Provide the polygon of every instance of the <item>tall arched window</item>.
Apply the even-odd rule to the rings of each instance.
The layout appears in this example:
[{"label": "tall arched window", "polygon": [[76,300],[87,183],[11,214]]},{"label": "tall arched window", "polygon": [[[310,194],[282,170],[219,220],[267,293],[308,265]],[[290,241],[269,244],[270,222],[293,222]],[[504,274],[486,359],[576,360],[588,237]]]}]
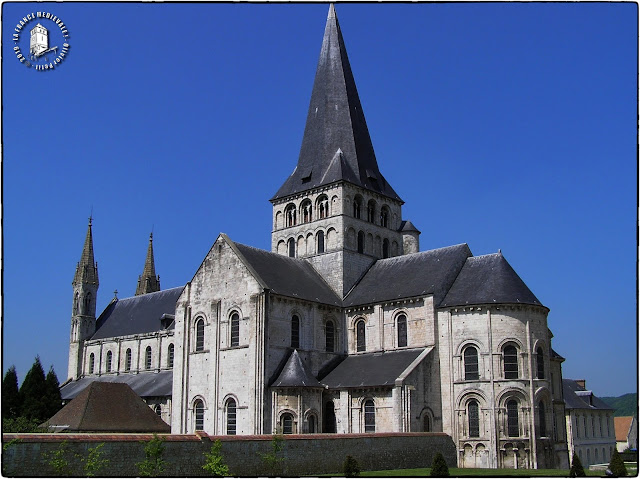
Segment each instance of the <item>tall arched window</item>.
[{"label": "tall arched window", "polygon": [[540,437],[545,437],[547,436],[546,427],[546,417],[544,404],[541,400],[538,407],[539,415],[539,433]]},{"label": "tall arched window", "polygon": [[205,337],[205,326],[203,318],[197,318],[195,325],[195,351],[197,352],[204,351]]},{"label": "tall arched window", "polygon": [[479,416],[479,406],[477,400],[471,400],[468,404],[468,417],[469,437],[480,437]]},{"label": "tall arched window", "polygon": [[204,430],[204,404],[202,400],[199,399],[194,402],[193,411],[194,409],[195,429],[196,431],[200,431]]},{"label": "tall arched window", "polygon": [[317,253],[324,253],[325,249],[325,238],[324,233],[323,231],[319,231],[316,236],[316,247]]},{"label": "tall arched window", "polygon": [[375,433],[375,406],[373,400],[369,399],[364,402],[364,433]]},{"label": "tall arched window", "polygon": [[79,313],[79,294],[77,291],[74,296],[73,310],[73,314],[76,315]]},{"label": "tall arched window", "polygon": [[297,222],[296,219],[296,209],[295,205],[291,204],[289,205],[288,205],[285,211],[286,225],[288,227],[295,226]]},{"label": "tall arched window", "polygon": [[431,421],[430,417],[426,412],[423,417],[423,432],[430,432],[431,430]]},{"label": "tall arched window", "polygon": [[544,364],[544,358],[543,349],[540,347],[538,347],[536,352],[537,372],[537,378],[540,379],[544,379],[545,377]]},{"label": "tall arched window", "polygon": [[358,253],[364,253],[365,245],[365,235],[363,231],[359,231],[358,233],[357,240],[357,249]]},{"label": "tall arched window", "polygon": [[383,258],[389,258],[389,240],[385,238],[383,241],[382,246],[382,254]]},{"label": "tall arched window", "polygon": [[325,404],[323,418],[323,431],[321,432],[328,433],[335,433],[337,428],[336,427],[336,419],[334,405],[333,401],[327,401]]},{"label": "tall arched window", "polygon": [[291,348],[300,348],[300,320],[297,315],[293,315],[291,321]]},{"label": "tall arched window", "polygon": [[367,221],[375,224],[376,212],[376,203],[374,200],[370,200],[367,205]]},{"label": "tall arched window", "polygon": [[290,238],[287,242],[288,248],[288,253],[289,257],[295,257],[295,242],[294,238]]},{"label": "tall arched window", "polygon": [[310,414],[307,419],[308,425],[308,432],[312,434],[317,432],[317,419],[315,415],[314,414]]},{"label": "tall arched window", "polygon": [[91,292],[87,292],[87,293],[84,298],[83,313],[83,314],[87,315],[91,314],[90,310],[92,297]]},{"label": "tall arched window", "polygon": [[357,196],[356,196],[353,202],[353,214],[354,218],[356,218],[360,219],[361,217],[361,205],[362,201],[361,197]]},{"label": "tall arched window", "polygon": [[145,351],[145,369],[149,370],[151,369],[152,361],[152,350],[150,346],[147,346],[146,350]]},{"label": "tall arched window", "polygon": [[284,413],[281,418],[281,422],[282,432],[284,434],[293,434],[293,415],[289,413]]},{"label": "tall arched window", "polygon": [[389,211],[387,206],[383,206],[381,209],[380,218],[380,225],[384,227],[388,227],[389,219]]},{"label": "tall arched window", "polygon": [[236,435],[236,412],[237,408],[236,402],[233,398],[229,398],[226,402],[226,407],[225,405],[226,413],[226,420],[227,424],[226,429],[226,435]]},{"label": "tall arched window", "polygon": [[473,346],[469,346],[465,348],[463,356],[464,356],[464,360],[465,380],[479,380],[478,350]]},{"label": "tall arched window", "polygon": [[94,353],[91,353],[89,359],[89,374],[93,374],[94,372],[95,361],[95,357]]},{"label": "tall arched window", "polygon": [[325,328],[325,352],[335,352],[335,326],[332,320],[327,320]]},{"label": "tall arched window", "polygon": [[231,347],[235,347],[239,346],[239,314],[234,312],[231,317],[231,334],[230,343]]},{"label": "tall arched window", "polygon": [[518,403],[514,398],[506,402],[507,416],[507,433],[509,437],[519,437],[519,430],[518,407]]},{"label": "tall arched window", "polygon": [[366,349],[365,326],[364,320],[359,320],[356,324],[356,348],[358,352],[367,350]]},{"label": "tall arched window", "polygon": [[132,352],[130,348],[129,347],[126,351],[125,356],[125,371],[127,371],[127,372],[131,370],[132,354]]},{"label": "tall arched window", "polygon": [[397,318],[397,325],[398,343],[398,347],[403,347],[407,346],[407,320],[406,315],[400,314]]},{"label": "tall arched window", "polygon": [[321,195],[316,201],[316,206],[318,218],[321,219],[325,218],[329,216],[329,206],[328,197],[325,195]]},{"label": "tall arched window", "polygon": [[106,372],[111,372],[112,368],[112,352],[110,351],[108,351],[106,355]]},{"label": "tall arched window", "polygon": [[303,201],[300,207],[302,221],[303,223],[307,223],[312,221],[312,205],[310,200],[306,200],[304,201]]},{"label": "tall arched window", "polygon": [[170,343],[168,347],[168,358],[167,367],[172,368],[174,364],[174,352],[175,348],[173,343]]},{"label": "tall arched window", "polygon": [[516,347],[512,345],[508,345],[503,348],[503,353],[504,375],[505,379],[517,379],[519,375],[518,366],[518,352]]}]

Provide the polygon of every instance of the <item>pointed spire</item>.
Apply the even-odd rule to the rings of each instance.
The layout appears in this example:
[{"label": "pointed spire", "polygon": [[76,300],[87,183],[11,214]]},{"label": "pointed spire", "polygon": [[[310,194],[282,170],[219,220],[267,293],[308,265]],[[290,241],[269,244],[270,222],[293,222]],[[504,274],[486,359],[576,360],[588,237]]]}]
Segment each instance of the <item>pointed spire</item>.
[{"label": "pointed spire", "polygon": [[[373,147],[349,62],[334,6],[330,4],[329,10],[307,118],[306,126],[296,169],[281,187],[272,200],[323,185],[339,181],[346,181],[395,199],[401,200],[379,171]],[[334,155],[341,149],[343,159],[349,168],[335,168]]]},{"label": "pointed spire", "polygon": [[135,295],[140,295],[152,292],[160,291],[160,283],[159,276],[156,276],[155,269],[155,265],[153,251],[153,232],[150,235],[148,248],[144,267],[142,275],[139,277]]},{"label": "pointed spire", "polygon": [[72,284],[99,284],[97,264],[94,259],[94,255],[92,233],[92,216],[89,216],[89,222],[86,236],[80,261],[78,262]]}]

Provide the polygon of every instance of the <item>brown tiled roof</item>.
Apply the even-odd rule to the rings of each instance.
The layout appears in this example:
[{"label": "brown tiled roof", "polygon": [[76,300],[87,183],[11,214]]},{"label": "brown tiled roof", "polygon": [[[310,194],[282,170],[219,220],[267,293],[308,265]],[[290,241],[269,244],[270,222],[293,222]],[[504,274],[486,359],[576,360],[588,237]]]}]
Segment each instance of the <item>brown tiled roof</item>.
[{"label": "brown tiled roof", "polygon": [[124,433],[147,432],[170,433],[170,427],[125,383],[93,382],[50,419],[45,424],[57,431],[74,432],[120,432]]},{"label": "brown tiled roof", "polygon": [[622,417],[614,417],[614,422],[616,441],[627,441],[627,439],[633,418],[632,416],[626,416]]}]

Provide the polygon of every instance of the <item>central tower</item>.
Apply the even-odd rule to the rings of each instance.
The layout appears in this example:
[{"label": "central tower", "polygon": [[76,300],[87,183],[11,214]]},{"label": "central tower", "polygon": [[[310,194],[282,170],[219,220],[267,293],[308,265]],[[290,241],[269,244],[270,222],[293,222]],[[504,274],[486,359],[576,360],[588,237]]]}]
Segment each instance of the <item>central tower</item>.
[{"label": "central tower", "polygon": [[305,258],[318,270],[337,293],[343,297],[375,260],[403,254],[403,235],[401,231],[401,207],[403,202],[380,172],[349,62],[335,10],[332,4],[329,11],[298,162],[293,172],[270,201],[273,207],[272,251],[288,256]]}]

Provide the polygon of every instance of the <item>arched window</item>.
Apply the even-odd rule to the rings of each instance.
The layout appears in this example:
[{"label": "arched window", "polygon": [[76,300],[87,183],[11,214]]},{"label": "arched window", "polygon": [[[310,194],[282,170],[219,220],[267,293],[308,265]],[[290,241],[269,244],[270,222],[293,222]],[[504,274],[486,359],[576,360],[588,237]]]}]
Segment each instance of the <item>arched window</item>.
[{"label": "arched window", "polygon": [[236,412],[237,408],[236,401],[232,398],[227,399],[225,407],[226,411],[226,420],[227,424],[226,429],[226,435],[236,435]]},{"label": "arched window", "polygon": [[83,312],[84,315],[90,315],[90,309],[92,297],[91,292],[87,292],[84,299]]},{"label": "arched window", "polygon": [[587,463],[584,465],[589,465],[591,464],[591,460],[590,449],[587,449]]},{"label": "arched window", "polygon": [[156,404],[154,408],[155,413],[159,416],[161,416],[162,411],[161,406],[162,405]]},{"label": "arched window", "polygon": [[383,258],[389,258],[389,240],[385,238],[383,241],[382,246],[382,254]]},{"label": "arched window", "polygon": [[152,358],[152,350],[150,346],[147,346],[146,350],[145,351],[145,369],[149,370],[150,368],[151,370]]},{"label": "arched window", "polygon": [[204,319],[202,318],[197,318],[195,325],[195,351],[197,352],[204,351],[205,336]]},{"label": "arched window", "polygon": [[289,205],[288,205],[285,211],[286,222],[286,226],[289,227],[294,226],[297,224],[296,219],[296,209],[295,205],[291,204]]},{"label": "arched window", "polygon": [[594,453],[595,453],[594,457],[596,465],[599,461],[599,452],[597,448],[594,448]]},{"label": "arched window", "polygon": [[595,417],[593,415],[589,418],[591,419],[592,433],[592,437],[596,437],[595,432]]},{"label": "arched window", "polygon": [[374,200],[370,200],[367,205],[367,221],[375,224],[376,212],[376,203]]},{"label": "arched window", "polygon": [[323,231],[319,231],[316,236],[316,243],[317,243],[316,247],[317,253],[324,253],[325,251],[325,240],[324,233]]},{"label": "arched window", "polygon": [[518,407],[518,403],[514,398],[506,402],[507,416],[507,435],[510,437],[519,437],[519,430]]},{"label": "arched window", "polygon": [[129,347],[126,351],[125,356],[125,371],[130,371],[131,369],[132,356],[132,352],[130,348]]},{"label": "arched window", "polygon": [[357,240],[357,249],[358,253],[364,253],[365,243],[365,235],[363,231],[359,231],[358,233]]},{"label": "arched window", "polygon": [[310,200],[306,200],[304,201],[303,201],[300,207],[302,222],[303,223],[307,223],[312,221],[312,205]]},{"label": "arched window", "polygon": [[106,355],[106,372],[111,372],[112,368],[112,352],[110,351],[108,351]]},{"label": "arched window", "polygon": [[230,343],[231,347],[235,347],[239,346],[239,314],[234,312],[231,317],[231,336]]},{"label": "arched window", "polygon": [[423,431],[426,432],[430,432],[431,430],[431,420],[428,414],[426,412],[423,417]]},{"label": "arched window", "polygon": [[407,320],[406,315],[400,314],[397,318],[397,325],[398,343],[398,347],[403,347],[407,346]]},{"label": "arched window", "polygon": [[469,346],[465,348],[463,356],[464,356],[464,360],[465,380],[479,380],[478,350],[473,346]]},{"label": "arched window", "polygon": [[169,368],[172,368],[174,364],[174,344],[172,343],[170,343],[168,347],[168,360],[167,364]]},{"label": "arched window", "polygon": [[540,379],[544,379],[545,377],[544,364],[544,358],[543,349],[540,347],[538,347],[536,352],[537,372],[537,378]]},{"label": "arched window", "polygon": [[317,427],[317,419],[315,415],[314,414],[310,414],[307,419],[308,425],[308,433],[312,434],[318,432],[316,431]]},{"label": "arched window", "polygon": [[300,320],[297,315],[293,315],[291,322],[291,348],[300,348]]},{"label": "arched window", "polygon": [[353,217],[356,218],[360,219],[361,217],[361,204],[362,200],[360,196],[356,196],[353,202]]},{"label": "arched window", "polygon": [[200,431],[204,430],[204,404],[202,400],[199,399],[194,402],[193,411],[194,409],[195,429],[196,431]]},{"label": "arched window", "polygon": [[335,352],[335,327],[334,322],[330,320],[326,322],[325,331],[325,352]]},{"label": "arched window", "polygon": [[365,326],[364,320],[359,320],[356,324],[356,348],[358,352],[367,350],[366,349]]},{"label": "arched window", "polygon": [[380,225],[384,227],[388,227],[389,219],[389,211],[387,206],[383,206],[381,209],[380,218]]},{"label": "arched window", "polygon": [[375,406],[373,400],[369,399],[364,402],[364,433],[375,433]]},{"label": "arched window", "polygon": [[329,205],[328,198],[326,195],[321,195],[317,200],[316,205],[318,217],[320,220],[329,216]]},{"label": "arched window", "polygon": [[540,437],[545,437],[547,436],[546,425],[546,417],[544,404],[541,400],[538,407],[539,413],[539,433]]},{"label": "arched window", "polygon": [[518,368],[518,352],[516,347],[512,345],[508,345],[503,348],[503,353],[504,375],[505,379],[517,379],[519,375]]},{"label": "arched window", "polygon": [[290,238],[287,242],[288,248],[288,253],[289,257],[295,257],[295,242],[294,238]]},{"label": "arched window", "polygon": [[73,314],[76,315],[79,313],[79,294],[80,293],[76,292],[74,297],[73,310]]},{"label": "arched window", "polygon": [[335,433],[337,428],[336,427],[336,421],[334,405],[333,401],[327,401],[325,404],[323,418],[323,431],[321,432],[328,433]]},{"label": "arched window", "polygon": [[89,359],[89,374],[93,374],[94,372],[95,361],[95,357],[94,353],[91,353]]},{"label": "arched window", "polygon": [[583,423],[584,437],[586,438],[588,437],[587,424],[586,416],[583,416]]},{"label": "arched window", "polygon": [[468,404],[468,417],[469,437],[480,437],[479,418],[479,406],[477,400],[471,400]]},{"label": "arched window", "polygon": [[281,422],[282,432],[284,434],[293,434],[293,415],[289,413],[284,413],[281,418]]}]

